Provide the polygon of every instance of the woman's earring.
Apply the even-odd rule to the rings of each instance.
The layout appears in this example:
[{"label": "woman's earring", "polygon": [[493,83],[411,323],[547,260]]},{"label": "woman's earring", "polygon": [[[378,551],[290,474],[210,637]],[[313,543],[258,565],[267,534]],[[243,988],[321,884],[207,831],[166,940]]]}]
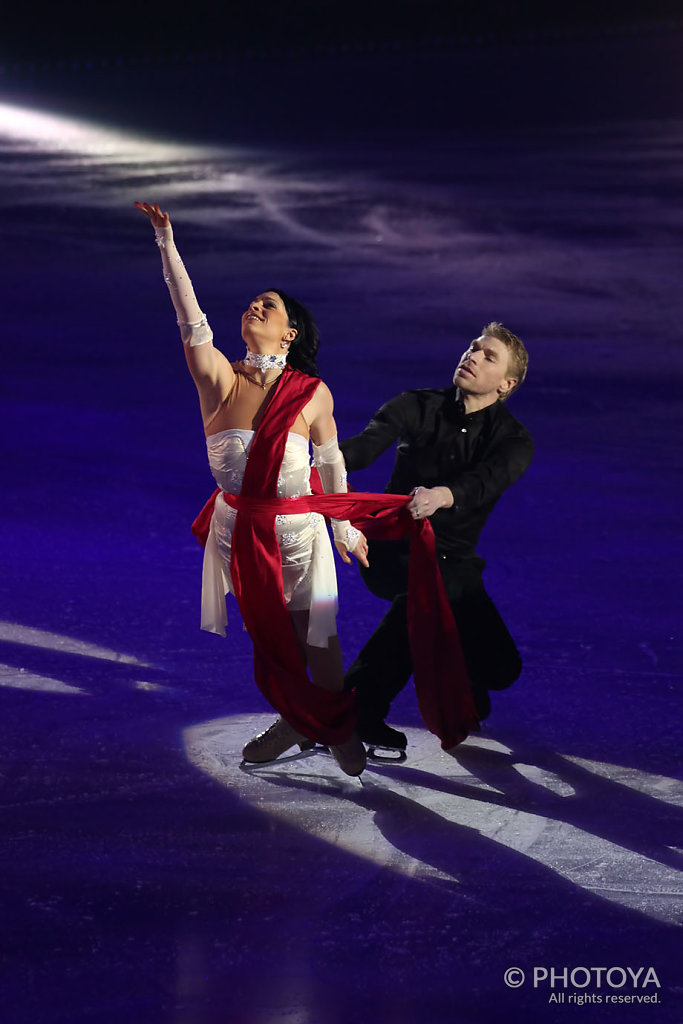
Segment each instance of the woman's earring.
[{"label": "woman's earring", "polygon": [[289,346],[289,342],[283,341],[281,341],[280,345],[282,349],[287,349]]}]

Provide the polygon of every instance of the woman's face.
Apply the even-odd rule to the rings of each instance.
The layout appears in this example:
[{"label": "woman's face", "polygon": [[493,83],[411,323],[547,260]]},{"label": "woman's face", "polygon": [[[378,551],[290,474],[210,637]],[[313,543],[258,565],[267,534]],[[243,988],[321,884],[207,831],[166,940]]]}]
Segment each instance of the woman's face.
[{"label": "woman's face", "polygon": [[283,341],[290,343],[296,336],[296,330],[289,325],[289,318],[283,302],[277,292],[269,291],[261,294],[252,301],[242,317],[242,337],[251,350],[259,352],[271,352],[282,351],[280,346]]}]

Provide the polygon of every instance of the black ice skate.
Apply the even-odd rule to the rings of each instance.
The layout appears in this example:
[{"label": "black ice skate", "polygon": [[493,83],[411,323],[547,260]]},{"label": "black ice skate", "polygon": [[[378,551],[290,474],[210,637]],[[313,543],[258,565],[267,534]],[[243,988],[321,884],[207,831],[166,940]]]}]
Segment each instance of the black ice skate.
[{"label": "black ice skate", "polygon": [[376,760],[399,762],[406,760],[407,738],[405,734],[389,726],[382,720],[365,720],[361,719],[358,724],[357,731],[359,736],[368,747],[368,756]]}]

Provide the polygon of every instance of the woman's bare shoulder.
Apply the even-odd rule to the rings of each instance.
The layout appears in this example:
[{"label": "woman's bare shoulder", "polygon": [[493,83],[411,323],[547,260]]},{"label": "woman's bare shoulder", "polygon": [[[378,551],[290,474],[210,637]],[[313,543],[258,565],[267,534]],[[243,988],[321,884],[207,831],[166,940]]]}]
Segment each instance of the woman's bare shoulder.
[{"label": "woman's bare shoulder", "polygon": [[315,391],[312,400],[320,404],[321,408],[330,406],[330,411],[333,405],[333,399],[332,392],[324,381],[320,378],[318,386]]}]

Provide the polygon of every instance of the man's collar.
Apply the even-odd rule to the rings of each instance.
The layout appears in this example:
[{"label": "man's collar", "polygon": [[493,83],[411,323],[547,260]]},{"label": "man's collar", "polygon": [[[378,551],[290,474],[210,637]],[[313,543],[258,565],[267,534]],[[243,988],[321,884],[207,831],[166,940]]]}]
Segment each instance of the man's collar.
[{"label": "man's collar", "polygon": [[456,416],[460,419],[468,419],[490,413],[497,409],[500,404],[500,399],[480,409],[468,413],[466,410],[464,400],[457,385],[453,385],[448,389],[449,404]]}]

